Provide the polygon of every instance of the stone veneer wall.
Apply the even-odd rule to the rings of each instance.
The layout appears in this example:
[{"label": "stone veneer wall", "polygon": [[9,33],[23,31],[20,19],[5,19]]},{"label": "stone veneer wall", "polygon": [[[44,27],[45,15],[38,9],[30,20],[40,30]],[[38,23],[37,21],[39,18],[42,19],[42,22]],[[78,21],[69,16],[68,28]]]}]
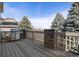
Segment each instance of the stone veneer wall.
[{"label": "stone veneer wall", "polygon": [[44,46],[50,48],[57,50],[58,49],[65,50],[65,45],[64,42],[65,44],[65,40],[64,36],[65,38],[63,31],[62,33],[60,32],[56,32],[53,30],[48,29],[44,30]]}]

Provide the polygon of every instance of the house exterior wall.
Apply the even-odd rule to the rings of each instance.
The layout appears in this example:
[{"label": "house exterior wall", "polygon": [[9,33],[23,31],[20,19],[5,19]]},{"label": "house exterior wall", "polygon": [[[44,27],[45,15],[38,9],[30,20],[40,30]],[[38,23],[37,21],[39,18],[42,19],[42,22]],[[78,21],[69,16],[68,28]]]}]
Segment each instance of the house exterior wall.
[{"label": "house exterior wall", "polygon": [[11,33],[11,41],[17,40],[20,39],[20,32],[18,31],[9,32]]},{"label": "house exterior wall", "polygon": [[[2,19],[2,22],[0,28],[1,29],[1,40],[8,40],[8,41],[11,40],[12,41],[12,40],[17,40],[20,39],[20,33],[19,32],[18,24],[16,20],[10,18]],[[9,38],[7,38],[7,35],[9,36]],[[10,39],[8,40],[8,39]]]},{"label": "house exterior wall", "polygon": [[11,29],[18,29],[16,28],[1,28],[1,31],[11,31]]}]

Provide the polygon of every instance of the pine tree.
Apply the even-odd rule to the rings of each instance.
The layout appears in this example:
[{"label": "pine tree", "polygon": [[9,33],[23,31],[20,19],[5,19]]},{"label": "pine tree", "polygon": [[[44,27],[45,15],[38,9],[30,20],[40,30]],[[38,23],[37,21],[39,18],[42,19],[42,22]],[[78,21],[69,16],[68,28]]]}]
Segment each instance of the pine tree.
[{"label": "pine tree", "polygon": [[75,2],[73,4],[72,2],[72,7],[69,11],[69,12],[68,16],[63,25],[64,25],[64,31],[79,31],[79,3]]},{"label": "pine tree", "polygon": [[30,21],[29,20],[26,16],[24,16],[19,24],[19,29],[22,30],[28,29],[28,30],[32,29],[32,26]]},{"label": "pine tree", "polygon": [[60,13],[57,13],[57,14],[52,23],[51,28],[52,29],[54,29],[56,31],[62,31],[64,18]]}]

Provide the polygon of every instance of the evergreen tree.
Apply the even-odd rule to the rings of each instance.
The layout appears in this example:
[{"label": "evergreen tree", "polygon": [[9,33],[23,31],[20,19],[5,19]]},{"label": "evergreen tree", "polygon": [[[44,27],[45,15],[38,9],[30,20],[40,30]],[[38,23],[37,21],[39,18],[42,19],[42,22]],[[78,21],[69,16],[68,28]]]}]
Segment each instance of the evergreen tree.
[{"label": "evergreen tree", "polygon": [[57,13],[57,14],[55,18],[52,23],[51,28],[52,29],[54,29],[56,31],[62,31],[64,18],[60,13]]},{"label": "evergreen tree", "polygon": [[31,22],[29,20],[26,16],[24,16],[19,24],[19,29],[21,30],[25,30],[26,29],[31,30],[32,29]]},{"label": "evergreen tree", "polygon": [[64,25],[64,31],[79,31],[79,3],[75,2],[73,4],[72,2],[72,7],[69,11],[69,14],[63,25]]}]

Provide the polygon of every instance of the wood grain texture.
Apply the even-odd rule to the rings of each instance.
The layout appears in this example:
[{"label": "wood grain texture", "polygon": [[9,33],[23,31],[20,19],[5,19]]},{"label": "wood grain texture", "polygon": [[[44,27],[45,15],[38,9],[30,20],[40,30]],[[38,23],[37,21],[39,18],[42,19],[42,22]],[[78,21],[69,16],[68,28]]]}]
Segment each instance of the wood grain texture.
[{"label": "wood grain texture", "polygon": [[74,56],[72,57],[77,56],[79,55],[75,55],[71,53],[63,51],[52,50],[48,48],[44,47],[45,46],[37,41],[33,41],[29,39],[23,39],[23,40],[11,42],[1,43],[0,46],[0,57],[67,57],[65,56],[69,57]]}]

